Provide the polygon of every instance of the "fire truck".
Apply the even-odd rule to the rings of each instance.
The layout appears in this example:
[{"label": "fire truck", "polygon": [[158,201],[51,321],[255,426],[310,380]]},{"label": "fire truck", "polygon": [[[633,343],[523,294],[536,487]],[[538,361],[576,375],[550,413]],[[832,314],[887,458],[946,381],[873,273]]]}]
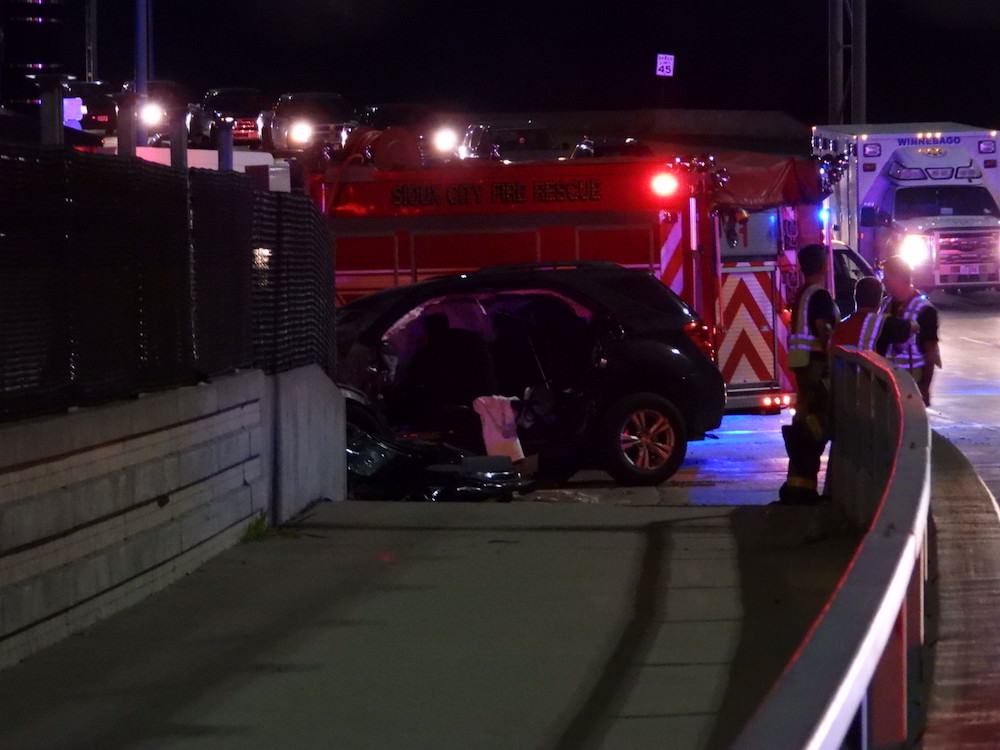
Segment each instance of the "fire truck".
[{"label": "fire truck", "polygon": [[686,301],[715,330],[719,365],[728,387],[727,409],[775,412],[788,405],[792,382],[786,362],[787,308],[800,281],[795,252],[804,244],[823,241],[823,226],[816,216],[823,197],[814,161],[732,153],[722,163],[711,159],[614,158],[507,163],[484,160],[457,161],[438,166],[421,166],[415,152],[396,160],[348,145],[346,159],[310,175],[307,188],[327,218],[334,242],[337,303],[394,286],[500,264],[605,260],[649,271]]}]

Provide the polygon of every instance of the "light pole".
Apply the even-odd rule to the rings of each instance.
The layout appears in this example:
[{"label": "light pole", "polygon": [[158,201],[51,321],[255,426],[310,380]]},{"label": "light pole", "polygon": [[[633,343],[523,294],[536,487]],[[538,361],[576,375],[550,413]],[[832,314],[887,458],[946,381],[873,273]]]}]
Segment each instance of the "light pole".
[{"label": "light pole", "polygon": [[85,11],[85,81],[90,82],[97,80],[97,0],[86,0]]},{"label": "light pole", "polygon": [[146,135],[146,130],[139,115],[148,95],[149,66],[149,38],[150,4],[149,0],[136,0],[135,19],[135,89],[136,99],[133,115],[137,118],[135,124],[135,142],[139,145],[145,145]]},{"label": "light pole", "polygon": [[[866,49],[867,43],[866,0],[828,0],[828,120],[831,124],[862,123],[867,119],[866,106]],[[848,76],[845,76],[845,51],[849,51]],[[851,100],[848,105],[848,92]],[[845,38],[845,23],[847,34]]]}]

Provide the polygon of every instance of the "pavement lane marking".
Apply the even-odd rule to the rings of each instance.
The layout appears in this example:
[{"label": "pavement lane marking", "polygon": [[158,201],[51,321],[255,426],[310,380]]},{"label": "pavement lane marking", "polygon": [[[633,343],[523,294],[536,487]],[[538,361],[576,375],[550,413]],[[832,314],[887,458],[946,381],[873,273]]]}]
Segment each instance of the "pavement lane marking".
[{"label": "pavement lane marking", "polygon": [[964,336],[960,336],[959,339],[965,341],[990,347],[997,347],[999,344],[984,341]]}]

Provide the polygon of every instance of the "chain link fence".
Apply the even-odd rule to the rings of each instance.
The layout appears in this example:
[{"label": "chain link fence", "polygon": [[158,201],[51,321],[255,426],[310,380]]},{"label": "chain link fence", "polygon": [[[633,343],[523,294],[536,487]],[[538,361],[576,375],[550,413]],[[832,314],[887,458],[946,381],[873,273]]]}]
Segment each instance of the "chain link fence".
[{"label": "chain link fence", "polygon": [[0,331],[0,420],[13,420],[132,397],[141,392],[191,384],[243,368],[260,367],[271,374],[315,362],[333,375],[333,275],[331,241],[323,218],[306,196],[256,191],[242,174],[191,169],[186,172],[130,158],[90,154],[63,148],[0,144]]}]

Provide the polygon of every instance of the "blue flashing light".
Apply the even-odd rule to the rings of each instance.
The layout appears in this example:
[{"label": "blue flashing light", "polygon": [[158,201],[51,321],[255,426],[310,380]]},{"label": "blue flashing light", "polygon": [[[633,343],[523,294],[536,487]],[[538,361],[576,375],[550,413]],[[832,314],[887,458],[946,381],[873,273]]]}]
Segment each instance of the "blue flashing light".
[{"label": "blue flashing light", "polygon": [[830,213],[829,209],[824,207],[819,209],[818,214],[818,220],[824,225],[828,223],[830,217]]}]

